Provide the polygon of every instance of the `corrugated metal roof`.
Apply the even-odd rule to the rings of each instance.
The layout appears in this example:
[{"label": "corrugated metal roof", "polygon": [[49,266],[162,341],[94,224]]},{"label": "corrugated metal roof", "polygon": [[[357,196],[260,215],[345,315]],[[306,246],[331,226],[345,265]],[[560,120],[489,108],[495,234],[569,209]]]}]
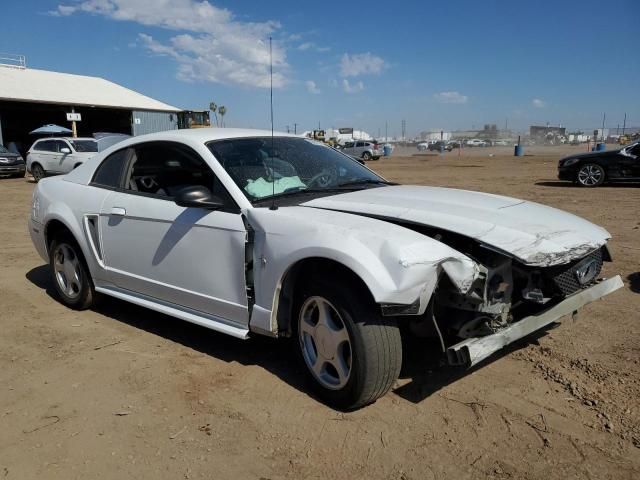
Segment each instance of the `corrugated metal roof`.
[{"label": "corrugated metal roof", "polygon": [[22,101],[71,105],[79,106],[83,105],[92,106],[173,112],[181,111],[179,109],[146,96],[99,77],[93,77],[26,68],[0,67],[0,99],[16,101]]}]

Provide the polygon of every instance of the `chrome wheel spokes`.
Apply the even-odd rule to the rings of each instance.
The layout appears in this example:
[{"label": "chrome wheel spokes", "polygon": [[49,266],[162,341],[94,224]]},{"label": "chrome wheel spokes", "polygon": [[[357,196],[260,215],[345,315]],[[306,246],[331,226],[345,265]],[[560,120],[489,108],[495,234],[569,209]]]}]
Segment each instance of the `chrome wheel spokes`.
[{"label": "chrome wheel spokes", "polygon": [[336,390],[343,388],[347,383],[350,377],[352,364],[352,353],[350,337],[344,321],[336,309],[329,301],[322,297],[317,296],[308,298],[301,308],[299,320],[299,340],[305,362],[313,375],[323,387]]},{"label": "chrome wheel spokes", "polygon": [[581,168],[578,173],[578,179],[580,183],[587,186],[591,186],[596,185],[601,181],[603,173],[601,169],[592,165],[588,165]]},{"label": "chrome wheel spokes", "polygon": [[73,299],[80,294],[82,281],[79,260],[73,248],[68,245],[63,243],[56,246],[56,248],[53,254],[54,260],[54,268],[56,281],[61,291],[68,297]]}]

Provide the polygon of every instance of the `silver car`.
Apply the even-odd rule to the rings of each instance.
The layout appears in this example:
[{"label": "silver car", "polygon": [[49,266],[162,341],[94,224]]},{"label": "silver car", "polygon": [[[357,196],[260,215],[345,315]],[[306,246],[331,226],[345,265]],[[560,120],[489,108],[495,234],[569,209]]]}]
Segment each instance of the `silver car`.
[{"label": "silver car", "polygon": [[93,156],[98,152],[98,144],[94,138],[74,138],[60,137],[58,138],[45,138],[37,140],[31,147],[27,154],[26,165],[27,169],[33,176],[35,181],[37,182],[47,175],[64,174],[69,172]]},{"label": "silver car", "polygon": [[357,141],[346,142],[342,148],[343,152],[349,155],[361,158],[366,161],[371,160],[379,160],[381,153],[376,142],[368,141],[363,141],[359,140]]},{"label": "silver car", "polygon": [[97,155],[63,177],[44,179],[34,188],[29,229],[35,248],[49,265],[53,287],[63,304],[75,309],[89,309],[98,293],[140,305],[244,340],[256,335],[292,338],[300,365],[319,397],[343,410],[370,404],[390,390],[398,379],[403,361],[403,339],[410,335],[426,349],[439,344],[443,362],[472,367],[510,344],[624,286],[620,276],[601,279],[602,264],[611,260],[608,231],[576,216],[532,202],[478,192],[423,186],[395,185],[323,143],[286,134],[231,128],[204,128],[162,132],[129,139]]}]

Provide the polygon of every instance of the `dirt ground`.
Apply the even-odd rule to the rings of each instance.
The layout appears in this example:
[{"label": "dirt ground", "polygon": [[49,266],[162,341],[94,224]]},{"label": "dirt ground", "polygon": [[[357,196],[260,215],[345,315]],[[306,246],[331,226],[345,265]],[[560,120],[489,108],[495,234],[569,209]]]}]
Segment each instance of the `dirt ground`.
[{"label": "dirt ground", "polygon": [[516,158],[506,149],[472,149],[440,155],[395,155],[370,164],[390,181],[465,188],[514,196],[562,208],[602,225],[611,232],[614,262],[606,266],[605,275],[622,274],[625,288],[583,309],[576,321],[568,317],[559,326],[518,345],[479,368],[465,372],[439,367],[432,361],[413,360],[393,391],[375,404],[350,414],[334,411],[310,397],[285,344],[260,338],[243,342],[110,298],[92,311],[73,312],[54,300],[47,269],[31,245],[26,226],[33,184],[25,179],[0,179],[3,214],[0,225],[0,479],[232,478],[237,479],[449,479],[481,478],[554,479],[640,479],[640,186],[612,186],[583,190],[555,180],[557,159],[575,148],[527,149],[528,156]]}]

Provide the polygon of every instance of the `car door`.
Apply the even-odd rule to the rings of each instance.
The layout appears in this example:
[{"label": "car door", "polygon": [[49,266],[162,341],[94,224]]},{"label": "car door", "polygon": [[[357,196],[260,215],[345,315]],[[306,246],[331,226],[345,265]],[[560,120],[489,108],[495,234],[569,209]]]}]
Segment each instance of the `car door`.
[{"label": "car door", "polygon": [[[109,279],[116,287],[162,302],[212,315],[237,325],[248,326],[248,305],[245,272],[245,245],[247,232],[239,209],[203,159],[187,146],[172,142],[148,142],[129,149],[128,167],[123,176],[121,188],[115,189],[104,201],[100,216],[100,229],[105,267]],[[180,188],[189,185],[204,185],[223,200],[225,207],[219,210],[180,207],[174,203],[172,196]]]},{"label": "car door", "polygon": [[366,149],[366,147],[365,142],[359,141],[355,143],[354,155],[361,156],[364,152]]},{"label": "car door", "polygon": [[46,172],[57,172],[58,156],[57,145],[55,140],[41,140],[35,144],[31,152],[35,155],[35,159],[32,160],[32,163],[39,163]]},{"label": "car door", "polygon": [[67,173],[71,171],[75,166],[78,161],[77,154],[76,156],[75,151],[70,142],[65,140],[56,140],[57,149],[59,154],[58,163],[58,171],[62,173]]}]

